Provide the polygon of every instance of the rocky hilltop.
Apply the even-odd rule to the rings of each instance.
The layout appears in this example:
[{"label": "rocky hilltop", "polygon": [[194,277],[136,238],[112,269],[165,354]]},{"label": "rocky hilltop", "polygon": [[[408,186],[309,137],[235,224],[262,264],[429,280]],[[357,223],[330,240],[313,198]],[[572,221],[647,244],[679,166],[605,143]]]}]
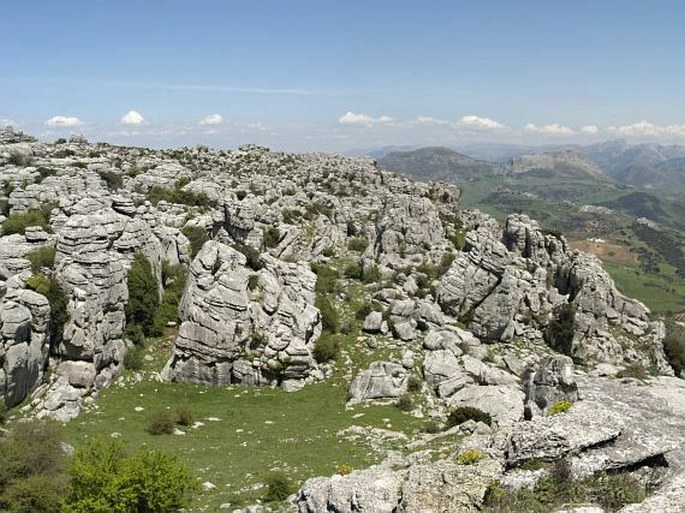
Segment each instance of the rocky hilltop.
[{"label": "rocky hilltop", "polygon": [[[621,295],[597,258],[569,248],[562,234],[546,232],[525,215],[511,215],[503,226],[481,212],[460,210],[460,189],[444,183],[422,183],[378,169],[371,160],[323,154],[285,154],[249,144],[231,152],[200,147],[158,151],[89,143],[78,136],[49,145],[6,129],[0,136],[0,387],[6,406],[26,403],[25,410],[67,422],[117,377],[136,338],[129,325],[129,275],[135,259],[144,256],[159,286],[152,294],[161,299],[170,285],[164,270],[174,266],[188,271],[172,328],[177,328],[171,355],[159,379],[216,385],[279,386],[291,391],[331,377],[334,363],[320,349],[326,334],[346,328],[339,304],[350,301],[353,284],[371,354],[378,353],[366,369],[350,369],[349,404],[401,398],[411,389],[419,389],[427,404],[424,414],[440,420],[457,407],[474,407],[491,418],[491,426],[470,419],[449,432],[467,440],[437,462],[421,456],[426,437],[414,442],[408,458],[389,453],[385,464],[343,476],[308,480],[294,499],[300,511],[476,511],[495,482],[512,489],[534,486],[546,469],[527,470],[525,462],[565,459],[578,480],[603,472],[632,474],[664,491],[631,511],[671,511],[664,504],[677,504],[683,427],[682,386],[664,353],[665,328],[641,303]],[[478,451],[474,462],[463,464],[466,450]],[[632,374],[659,376],[649,382],[628,378]],[[664,429],[653,422],[676,412]],[[571,410],[557,416],[561,403]]]}]

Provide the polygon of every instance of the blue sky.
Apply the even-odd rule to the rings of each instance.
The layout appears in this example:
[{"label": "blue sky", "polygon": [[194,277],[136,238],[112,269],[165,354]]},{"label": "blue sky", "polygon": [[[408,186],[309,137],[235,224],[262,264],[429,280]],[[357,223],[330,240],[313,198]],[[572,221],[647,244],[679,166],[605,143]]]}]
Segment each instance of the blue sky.
[{"label": "blue sky", "polygon": [[0,42],[4,50],[0,75],[0,119],[47,139],[78,132],[96,140],[158,146],[209,144],[228,148],[250,141],[293,150],[343,150],[398,144],[457,144],[473,141],[528,143],[585,142],[621,137],[637,141],[685,142],[685,33],[682,29],[685,4],[675,1],[597,0],[549,1],[502,0],[458,1],[351,0],[149,1],[78,1],[52,2],[26,0],[3,3]]}]

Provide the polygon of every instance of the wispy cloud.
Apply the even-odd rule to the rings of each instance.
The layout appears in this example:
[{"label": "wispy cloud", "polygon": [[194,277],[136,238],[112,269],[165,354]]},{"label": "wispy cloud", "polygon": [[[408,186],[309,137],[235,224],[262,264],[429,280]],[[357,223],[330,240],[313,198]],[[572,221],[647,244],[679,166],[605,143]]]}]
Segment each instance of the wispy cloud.
[{"label": "wispy cloud", "polygon": [[75,127],[83,125],[83,123],[80,119],[76,117],[66,116],[55,116],[43,122],[45,125],[53,127]]},{"label": "wispy cloud", "polygon": [[528,123],[524,125],[523,129],[525,132],[542,134],[546,135],[557,136],[563,136],[574,135],[575,133],[571,128],[558,124],[536,125],[532,123]]},{"label": "wispy cloud", "polygon": [[429,116],[418,116],[410,122],[412,125],[423,126],[447,126],[451,124],[449,121],[436,118]]},{"label": "wispy cloud", "polygon": [[198,125],[205,126],[218,125],[223,124],[224,120],[220,114],[212,114],[205,117],[198,121]]}]

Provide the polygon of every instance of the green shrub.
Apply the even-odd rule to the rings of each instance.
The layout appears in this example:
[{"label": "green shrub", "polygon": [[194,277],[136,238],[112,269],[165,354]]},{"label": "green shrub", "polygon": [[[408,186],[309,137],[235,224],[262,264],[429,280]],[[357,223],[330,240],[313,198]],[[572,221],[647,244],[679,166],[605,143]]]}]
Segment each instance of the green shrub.
[{"label": "green shrub", "polygon": [[115,440],[97,440],[75,454],[69,470],[70,480],[64,505],[61,510],[65,513],[101,512],[126,513],[142,512],[155,513],[171,513],[188,506],[193,496],[200,489],[197,480],[193,478],[188,469],[173,456],[162,452],[147,450],[143,450],[129,456],[124,452],[122,443]]},{"label": "green shrub", "polygon": [[575,332],[574,322],[576,310],[575,304],[567,303],[561,309],[557,317],[550,322],[547,328],[545,335],[547,341],[552,348],[561,353],[570,356],[572,355],[573,345],[573,339]]},{"label": "green shrub", "polygon": [[334,246],[328,246],[323,250],[322,255],[325,257],[331,258],[335,256],[336,255],[336,251]]},{"label": "green shrub", "polygon": [[380,271],[377,266],[373,265],[363,269],[361,278],[364,283],[379,283],[382,277]]},{"label": "green shrub", "polygon": [[207,241],[210,239],[206,229],[199,226],[186,226],[181,231],[188,239],[190,243],[191,257],[194,258],[199,252]]},{"label": "green shrub", "polygon": [[125,307],[126,320],[128,325],[139,325],[147,337],[153,334],[155,317],[159,304],[159,285],[150,263],[141,252],[136,252],[127,275],[127,280],[129,299]]},{"label": "green shrub", "polygon": [[56,248],[49,246],[44,246],[28,253],[25,257],[31,264],[31,269],[34,274],[39,273],[44,268],[53,269],[55,260]]},{"label": "green shrub", "polygon": [[259,251],[248,245],[240,243],[236,243],[234,246],[235,249],[243,254],[246,258],[246,265],[254,271],[258,271],[264,267],[261,261],[261,255]]},{"label": "green shrub", "polygon": [[0,425],[4,425],[7,421],[9,416],[9,409],[6,404],[4,400],[5,399],[0,399]]},{"label": "green shrub", "polygon": [[124,331],[124,337],[130,340],[134,345],[139,346],[144,346],[145,342],[145,334],[140,326],[136,324],[128,325]]},{"label": "green shrub", "polygon": [[628,504],[641,503],[647,496],[647,492],[643,484],[633,477],[627,474],[604,474],[591,480],[592,497],[607,511],[617,511]]},{"label": "green shrub", "polygon": [[363,253],[367,248],[370,242],[366,238],[362,237],[354,237],[348,241],[347,248],[352,251],[357,251]]},{"label": "green shrub", "polygon": [[550,407],[549,412],[551,416],[560,414],[565,413],[573,406],[572,402],[565,400],[561,400],[556,402]]},{"label": "green shrub", "polygon": [[3,235],[18,234],[24,234],[27,227],[39,226],[46,232],[51,233],[52,231],[48,221],[49,218],[42,209],[30,209],[23,213],[19,213],[8,216],[2,224],[2,231]]},{"label": "green shrub", "polygon": [[167,324],[173,322],[178,324],[179,318],[178,309],[186,284],[188,273],[187,269],[181,264],[171,265],[165,260],[162,265],[162,281],[164,288],[160,305],[156,312],[153,331],[156,333],[162,333]]},{"label": "green shrub", "polygon": [[156,206],[161,201],[165,201],[169,203],[182,204],[188,206],[193,206],[203,208],[213,207],[216,206],[216,202],[209,199],[207,195],[203,193],[196,193],[189,191],[185,191],[176,186],[173,190],[160,186],[154,186],[147,192],[146,199]]},{"label": "green shrub", "polygon": [[449,414],[447,421],[447,429],[461,424],[469,420],[473,420],[477,422],[482,422],[488,425],[492,424],[492,418],[490,414],[475,407],[467,406],[459,406]]},{"label": "green shrub", "polygon": [[24,153],[14,151],[10,153],[10,155],[7,161],[8,163],[18,167],[27,167],[32,165],[33,160],[33,156],[22,154]]},{"label": "green shrub", "polygon": [[38,167],[37,171],[39,175],[35,180],[35,183],[39,184],[40,183],[46,178],[52,176],[56,176],[57,174],[57,170],[52,168]]},{"label": "green shrub", "polygon": [[345,277],[349,279],[361,280],[363,276],[362,269],[361,265],[357,262],[353,262],[346,266],[343,272]]},{"label": "green shrub", "polygon": [[338,336],[324,333],[314,342],[314,347],[312,353],[315,360],[319,363],[325,363],[329,361],[337,359],[340,353],[340,341]]},{"label": "green shrub", "polygon": [[46,297],[50,305],[51,329],[53,339],[53,343],[57,342],[61,339],[64,326],[69,320],[68,303],[68,299],[62,287],[52,275],[48,276],[39,273],[34,275],[26,281],[27,287]]},{"label": "green shrub", "polygon": [[395,404],[396,407],[402,411],[407,412],[411,411],[414,406],[412,398],[409,394],[404,394],[400,396]]},{"label": "green shrub", "polygon": [[350,465],[346,464],[340,464],[337,468],[337,474],[342,475],[342,476],[347,475],[353,472],[354,468]]},{"label": "green shrub", "polygon": [[0,439],[0,510],[25,513],[45,511],[50,512],[59,512],[59,504],[62,498],[66,479],[65,471],[66,455],[62,449],[62,443],[59,429],[55,423],[33,420],[19,425]]},{"label": "green shrub", "polygon": [[253,291],[257,288],[259,280],[259,276],[255,274],[251,275],[248,279],[248,290]]},{"label": "green shrub", "polygon": [[646,369],[642,365],[635,363],[627,366],[616,374],[616,378],[632,378],[641,380],[645,380],[649,378],[649,375]]},{"label": "green shrub", "polygon": [[674,322],[666,322],[666,336],[663,341],[664,350],[670,364],[673,368],[677,375],[681,375],[685,369],[685,327],[682,326]]},{"label": "green shrub", "polygon": [[194,418],[192,411],[189,405],[179,405],[176,410],[176,423],[182,426],[190,426],[193,424]]},{"label": "green shrub", "polygon": [[340,328],[340,320],[338,312],[328,297],[321,295],[317,295],[315,302],[315,306],[319,309],[322,321],[322,326],[323,330],[332,333],[338,333]]},{"label": "green shrub", "polygon": [[486,456],[484,452],[478,449],[472,449],[467,449],[460,453],[457,458],[457,463],[463,465],[471,465],[483,460]]},{"label": "green shrub", "polygon": [[413,375],[411,375],[408,379],[408,384],[407,388],[408,392],[413,393],[419,392],[421,390],[422,384],[422,379],[417,376]]},{"label": "green shrub", "polygon": [[151,435],[171,434],[174,432],[175,426],[175,420],[173,414],[167,410],[161,410],[153,413],[150,418],[147,430]]},{"label": "green shrub", "polygon": [[124,368],[131,371],[139,371],[143,368],[144,364],[144,347],[137,346],[127,350],[124,357]]},{"label": "green shrub", "polygon": [[277,502],[284,501],[293,491],[293,486],[291,480],[285,472],[278,470],[267,472],[263,479],[265,487],[265,492],[262,500],[269,502]]},{"label": "green shrub", "polygon": [[430,419],[422,426],[421,431],[431,434],[435,434],[440,433],[443,429],[441,423],[433,419]]},{"label": "green shrub", "polygon": [[99,171],[98,174],[105,182],[107,186],[110,190],[116,190],[120,189],[123,185],[123,179],[122,175],[113,171]]},{"label": "green shrub", "polygon": [[277,246],[280,240],[281,236],[280,230],[276,227],[270,225],[263,233],[263,243],[266,248],[273,248]]},{"label": "green shrub", "polygon": [[339,274],[336,269],[321,264],[311,263],[310,266],[312,270],[317,276],[315,291],[319,293],[329,294],[335,292],[337,281],[339,278]]}]

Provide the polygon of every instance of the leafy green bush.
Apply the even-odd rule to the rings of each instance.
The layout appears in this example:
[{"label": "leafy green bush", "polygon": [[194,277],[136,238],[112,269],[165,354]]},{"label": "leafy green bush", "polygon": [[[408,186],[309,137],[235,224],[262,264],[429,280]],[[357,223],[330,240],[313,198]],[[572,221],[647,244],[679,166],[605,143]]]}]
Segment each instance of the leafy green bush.
[{"label": "leafy green bush", "polygon": [[39,272],[44,268],[53,269],[54,265],[56,250],[54,247],[48,246],[44,246],[28,253],[25,257],[31,264],[32,272],[35,274]]},{"label": "leafy green bush", "polygon": [[267,472],[263,479],[265,487],[265,489],[263,500],[270,502],[284,501],[293,491],[293,486],[291,480],[285,472],[278,470]]},{"label": "leafy green bush", "polygon": [[9,158],[7,159],[7,163],[19,167],[26,167],[31,166],[33,161],[33,157],[29,155],[26,155],[20,152],[11,152]]},{"label": "leafy green bush", "polygon": [[317,275],[317,279],[315,289],[317,293],[329,294],[335,291],[337,282],[339,278],[339,274],[337,270],[331,267],[321,264],[311,263],[310,265],[313,272]]},{"label": "leafy green bush", "polygon": [[[188,206],[194,206],[203,208],[214,207],[217,202],[210,200],[206,193],[197,193],[182,190],[183,182],[177,181],[175,189],[170,189],[160,186],[154,186],[147,192],[146,199],[156,206],[161,201],[165,201],[169,203],[182,204]],[[177,186],[181,183],[181,187]]]},{"label": "leafy green bush", "polygon": [[264,247],[269,248],[273,248],[277,246],[280,240],[281,236],[280,230],[276,227],[270,225],[263,233],[263,241]]},{"label": "leafy green bush", "polygon": [[138,371],[142,369],[144,365],[144,347],[139,346],[128,349],[124,357],[124,368],[131,371]]},{"label": "leafy green bush", "polygon": [[362,266],[357,262],[353,262],[346,266],[343,272],[345,277],[349,279],[361,280],[363,276],[362,271]]},{"label": "leafy green bush", "polygon": [[104,180],[107,186],[111,190],[116,190],[120,189],[123,185],[123,179],[122,175],[113,171],[99,171],[98,173],[100,177]]},{"label": "leafy green bush", "polygon": [[48,276],[40,273],[34,275],[26,281],[27,287],[46,297],[50,305],[51,327],[53,342],[61,340],[63,329],[69,319],[68,304],[68,299],[62,287],[53,276]]},{"label": "leafy green bush", "polygon": [[433,419],[430,419],[422,426],[421,431],[431,434],[435,434],[440,433],[443,429],[441,423]]},{"label": "leafy green bush", "polygon": [[402,411],[407,412],[412,410],[414,406],[412,398],[409,394],[404,394],[400,396],[395,404],[396,407]]},{"label": "leafy green bush", "polygon": [[312,353],[315,360],[319,363],[325,363],[329,361],[337,359],[340,353],[340,343],[339,336],[334,335],[327,333],[323,333],[314,343],[314,347]]},{"label": "leafy green bush", "polygon": [[186,284],[188,273],[187,269],[181,264],[175,265],[170,265],[165,259],[162,266],[162,281],[164,288],[160,305],[156,312],[154,333],[162,333],[167,324],[173,322],[178,323],[179,319],[178,309]]},{"label": "leafy green bush", "polygon": [[667,334],[663,341],[664,350],[670,364],[679,376],[685,369],[685,328],[682,326],[674,322],[667,322],[666,325]]},{"label": "leafy green bush", "polygon": [[39,184],[40,183],[46,178],[52,176],[56,176],[57,174],[57,170],[52,168],[39,167],[37,170],[38,174],[39,174],[37,178],[35,179],[35,183]]},{"label": "leafy green bush", "polygon": [[2,224],[2,231],[3,235],[18,234],[24,234],[27,227],[39,226],[45,231],[49,233],[52,232],[48,219],[50,219],[42,209],[30,209],[23,213],[19,213],[8,216]]},{"label": "leafy green bush", "polygon": [[70,480],[65,503],[61,510],[65,513],[99,512],[124,513],[146,512],[151,513],[170,513],[188,506],[193,496],[199,489],[198,483],[190,473],[188,469],[173,456],[162,452],[147,450],[140,451],[130,456],[125,453],[121,442],[114,440],[97,440],[75,454],[69,470]]},{"label": "leafy green bush", "polygon": [[246,258],[246,265],[254,271],[258,271],[264,267],[261,261],[261,255],[259,251],[248,245],[240,243],[236,243],[234,246],[235,249],[243,254]]},{"label": "leafy green bush", "polygon": [[347,248],[352,251],[357,251],[363,253],[367,248],[370,242],[366,238],[362,237],[354,237],[348,241]]},{"label": "leafy green bush", "polygon": [[182,426],[190,426],[193,424],[194,418],[192,411],[189,405],[181,405],[176,408],[176,423]]},{"label": "leafy green bush", "polygon": [[565,413],[573,406],[572,402],[565,400],[561,400],[556,402],[550,407],[549,412],[551,416],[560,414]]},{"label": "leafy green bush", "polygon": [[342,475],[347,475],[354,471],[354,469],[351,465],[345,464],[339,464],[337,468],[337,474]]},{"label": "leafy green bush", "polygon": [[322,321],[323,330],[332,333],[338,333],[340,328],[340,320],[338,311],[333,305],[329,298],[320,294],[318,294],[315,301],[315,306],[319,309]]},{"label": "leafy green bush", "polygon": [[473,420],[477,422],[482,422],[488,425],[492,424],[492,418],[490,414],[475,407],[467,406],[461,406],[450,412],[450,413],[447,419],[447,429],[461,424],[469,420]]},{"label": "leafy green bush", "polygon": [[472,449],[467,449],[460,453],[457,457],[457,463],[463,465],[471,465],[483,460],[486,456],[484,452],[478,449]]},{"label": "leafy green bush", "polygon": [[573,339],[575,332],[574,322],[576,310],[575,304],[567,303],[561,309],[557,317],[550,322],[547,328],[545,335],[547,341],[552,348],[561,353],[570,356],[572,355],[573,345]]},{"label": "leafy green bush", "polygon": [[161,410],[155,412],[151,415],[147,430],[151,435],[171,434],[174,432],[175,426],[175,420],[173,414],[167,410]]},{"label": "leafy green bush", "polygon": [[129,294],[129,299],[125,307],[126,320],[128,325],[139,325],[147,337],[154,333],[155,317],[159,304],[159,285],[150,263],[141,252],[136,252],[127,275],[127,282]]},{"label": "leafy green bush", "polygon": [[418,392],[421,390],[422,384],[422,380],[418,376],[412,375],[408,377],[408,384],[407,388],[408,392],[413,393]]},{"label": "leafy green bush", "polygon": [[181,230],[184,235],[189,239],[191,252],[191,257],[194,258],[199,252],[202,248],[205,243],[209,240],[209,236],[206,229],[199,226],[186,226]]},{"label": "leafy green bush", "polygon": [[62,498],[66,480],[65,468],[66,456],[63,450],[59,428],[52,422],[32,420],[21,424],[0,439],[0,510],[25,513],[60,511],[59,505]]}]

